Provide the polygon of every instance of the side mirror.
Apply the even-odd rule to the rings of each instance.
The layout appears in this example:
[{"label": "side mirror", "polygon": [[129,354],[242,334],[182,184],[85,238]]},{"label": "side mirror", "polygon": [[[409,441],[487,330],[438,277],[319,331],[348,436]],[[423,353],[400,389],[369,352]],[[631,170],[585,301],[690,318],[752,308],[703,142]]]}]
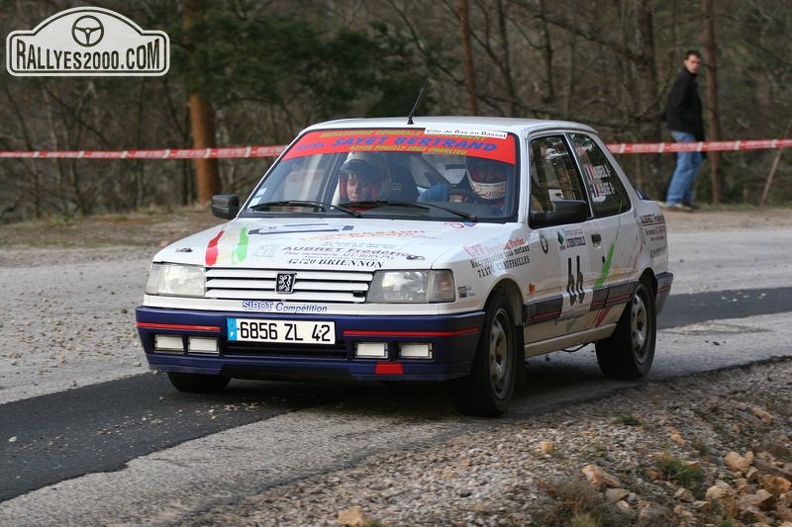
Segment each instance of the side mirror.
[{"label": "side mirror", "polygon": [[211,206],[212,214],[218,218],[227,219],[234,219],[237,215],[239,211],[239,195],[231,195],[221,194],[212,197]]},{"label": "side mirror", "polygon": [[573,223],[581,223],[587,219],[589,210],[587,202],[582,200],[557,200],[552,202],[553,207],[553,211],[544,212],[530,213],[529,218],[529,226],[538,228]]}]

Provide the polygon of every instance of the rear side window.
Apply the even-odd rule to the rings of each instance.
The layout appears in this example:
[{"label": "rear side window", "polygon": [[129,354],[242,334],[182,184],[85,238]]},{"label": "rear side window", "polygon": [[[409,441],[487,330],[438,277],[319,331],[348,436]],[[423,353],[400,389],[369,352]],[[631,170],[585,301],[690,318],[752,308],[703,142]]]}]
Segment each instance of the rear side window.
[{"label": "rear side window", "polygon": [[585,200],[585,194],[576,171],[574,160],[565,141],[562,136],[550,136],[531,140],[531,193],[532,211],[537,212],[545,212],[553,210],[552,202],[567,200]]},{"label": "rear side window", "polygon": [[597,143],[589,136],[582,134],[571,134],[572,142],[585,180],[592,208],[596,217],[612,216],[630,210],[630,202],[624,187],[612,165]]}]

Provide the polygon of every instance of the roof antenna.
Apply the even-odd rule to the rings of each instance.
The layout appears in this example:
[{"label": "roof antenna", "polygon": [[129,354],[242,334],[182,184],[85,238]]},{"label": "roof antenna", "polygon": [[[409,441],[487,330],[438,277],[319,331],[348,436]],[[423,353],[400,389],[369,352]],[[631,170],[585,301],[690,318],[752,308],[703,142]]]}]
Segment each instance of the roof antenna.
[{"label": "roof antenna", "polygon": [[427,85],[428,84],[424,83],[411,111],[408,116],[407,125],[413,125],[413,116],[418,106],[422,100],[426,89]]}]

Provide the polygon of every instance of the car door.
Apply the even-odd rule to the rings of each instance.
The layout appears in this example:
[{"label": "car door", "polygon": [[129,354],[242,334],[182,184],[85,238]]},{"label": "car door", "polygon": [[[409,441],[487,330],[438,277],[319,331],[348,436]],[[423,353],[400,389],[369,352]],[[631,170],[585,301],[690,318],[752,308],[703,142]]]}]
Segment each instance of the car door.
[{"label": "car door", "polygon": [[[595,267],[591,261],[592,255],[586,222],[554,223],[549,226],[531,225],[532,280],[528,293],[527,317],[525,331],[525,341],[531,351],[539,353],[547,350],[541,346],[530,349],[530,344],[557,338],[586,328],[582,321],[589,312],[592,300]],[[587,201],[587,195],[569,144],[563,133],[531,139],[529,147],[531,179],[529,183],[531,192],[529,212],[539,213],[555,211],[570,201]]]},{"label": "car door", "polygon": [[585,324],[595,327],[617,320],[622,309],[611,309],[616,306],[623,306],[632,293],[636,277],[636,265],[642,242],[636,221],[633,216],[631,201],[617,172],[604,150],[604,146],[594,136],[584,133],[570,133],[569,138],[574,150],[577,163],[583,178],[586,191],[591,206],[593,217],[587,221],[585,226],[592,275],[593,303],[590,317]]}]

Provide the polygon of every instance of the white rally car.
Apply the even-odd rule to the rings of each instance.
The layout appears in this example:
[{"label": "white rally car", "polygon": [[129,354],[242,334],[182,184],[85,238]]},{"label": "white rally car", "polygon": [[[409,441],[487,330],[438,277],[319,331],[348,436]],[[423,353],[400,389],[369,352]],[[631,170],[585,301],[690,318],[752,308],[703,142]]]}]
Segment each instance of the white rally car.
[{"label": "white rally car", "polygon": [[223,389],[232,378],[300,380],[330,378],[369,381],[450,381],[455,406],[466,414],[492,416],[506,411],[527,358],[594,342],[600,370],[608,377],[630,379],[647,375],[655,354],[656,319],[670,291],[665,220],[657,204],[636,191],[593,128],[572,122],[474,117],[336,120],[308,127],[285,150],[242,205],[236,195],[214,196],[212,213],[230,221],[173,243],[155,255],[142,306],[136,309],[137,328],[151,368],[166,372],[177,390],[206,391]]}]

